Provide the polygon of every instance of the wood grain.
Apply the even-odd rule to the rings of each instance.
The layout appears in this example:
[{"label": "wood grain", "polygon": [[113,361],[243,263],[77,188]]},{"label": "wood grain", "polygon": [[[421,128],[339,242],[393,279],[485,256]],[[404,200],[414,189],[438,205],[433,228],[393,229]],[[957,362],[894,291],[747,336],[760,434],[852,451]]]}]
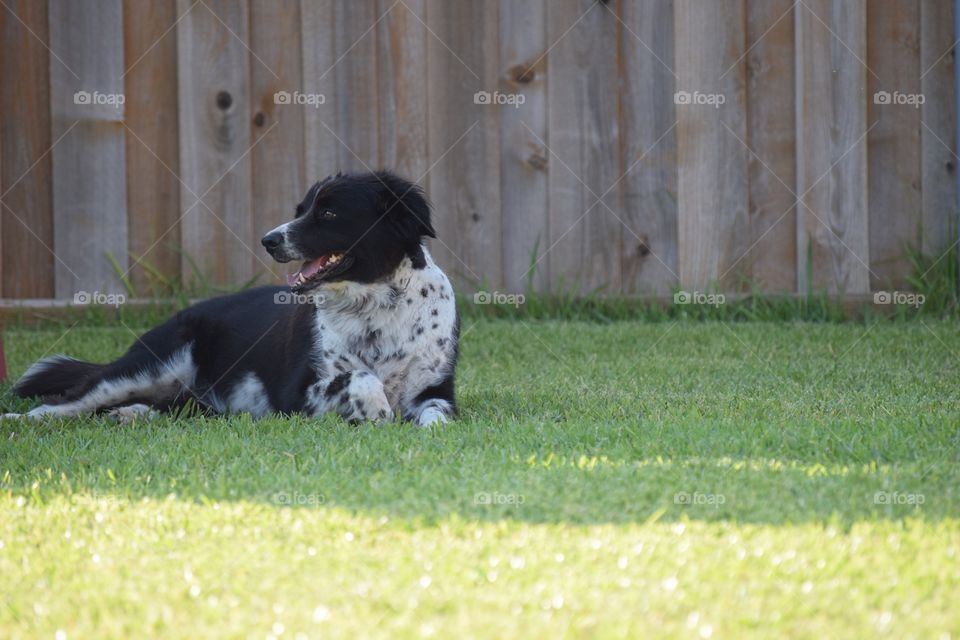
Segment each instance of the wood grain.
[{"label": "wood grain", "polygon": [[623,131],[620,137],[625,175],[623,181],[625,220],[632,233],[624,230],[622,251],[623,291],[629,294],[665,294],[678,284],[677,235],[678,231],[677,188],[676,106],[673,99],[675,91],[673,26],[674,12],[673,0],[655,0],[643,3],[623,2],[620,70],[623,80],[623,94],[621,105]]},{"label": "wood grain", "polygon": [[[692,0],[677,0],[675,7],[675,25],[677,89],[690,96],[690,104],[678,105],[678,172],[679,232],[678,236],[680,279],[683,286],[700,290],[718,283],[724,290],[736,290],[749,274],[740,260],[750,245],[745,241],[749,230],[747,167],[748,152],[743,143],[746,137],[745,72],[745,9],[743,0],[720,3],[703,3]],[[698,94],[724,96],[715,100],[719,107],[707,102],[696,103]]]},{"label": "wood grain", "polygon": [[[258,273],[282,271],[263,253],[258,240],[265,230],[283,221],[309,184],[339,170],[390,167],[427,187],[440,239],[431,243],[436,259],[463,285],[522,292],[535,246],[539,256],[532,284],[539,290],[665,295],[676,286],[742,291],[750,282],[764,292],[823,290],[850,295],[908,285],[907,245],[936,257],[954,244],[958,233],[952,0],[644,0],[504,0],[500,2],[282,0],[102,0],[7,0],[0,10],[4,54],[0,60],[0,192],[0,297],[72,297],[76,291],[120,291],[108,253],[128,268],[138,295],[164,293],[127,254],[140,254],[170,280],[195,280],[191,259],[212,284],[240,284]],[[723,106],[674,105],[676,91],[723,94]],[[73,102],[80,91],[125,95],[123,108]],[[923,95],[923,106],[873,104],[876,91]],[[324,96],[319,106],[276,104],[274,94],[279,91]],[[522,106],[474,104],[477,91],[524,97]]]},{"label": "wood grain", "polygon": [[621,284],[621,235],[623,231],[622,183],[612,188],[621,174],[618,134],[618,22],[610,7],[602,3],[584,0],[560,0],[548,3],[548,42],[555,44],[549,54],[547,87],[549,140],[548,177],[550,196],[550,240],[547,257],[551,288],[556,291],[619,291]]},{"label": "wood grain", "polygon": [[[191,266],[191,260],[211,283],[236,284],[250,280],[255,270],[266,269],[268,265],[256,250],[260,243],[254,239],[251,203],[250,121],[251,113],[250,93],[249,52],[244,44],[249,38],[247,1],[207,0],[186,14],[177,27],[179,73],[180,165],[184,182],[181,189],[180,206],[186,213],[181,222],[184,257],[182,271],[186,283],[197,279]],[[190,0],[178,0],[178,10],[182,15],[193,4]],[[199,197],[203,204],[194,204]]]},{"label": "wood grain", "polygon": [[512,293],[525,291],[529,282],[536,290],[545,287],[548,281],[547,262],[542,262],[531,271],[532,261],[548,247],[548,212],[547,177],[548,153],[544,143],[547,139],[546,68],[546,7],[543,1],[510,0],[500,5],[500,70],[498,88],[501,92],[523,96],[523,105],[500,109],[500,151],[503,273],[505,288]]},{"label": "wood grain", "polygon": [[[874,74],[868,73],[868,122],[876,124],[868,135],[868,183],[871,286],[873,290],[905,288],[910,268],[908,248],[918,249],[921,244],[922,197],[921,190],[921,105],[893,104],[896,97],[918,96],[921,92],[920,35],[920,0],[873,0],[867,4],[867,63]],[[878,94],[891,96],[891,104],[878,104]]]},{"label": "wood grain", "polygon": [[[123,29],[121,0],[51,0],[49,6],[50,48],[64,63],[51,64],[51,119],[53,140],[52,163],[55,269],[55,292],[58,297],[70,298],[80,291],[105,293],[123,291],[123,287],[107,255],[112,256],[123,270],[127,264],[126,169],[125,155],[124,110],[119,101],[96,103],[96,95],[123,95]],[[91,95],[88,104],[77,98],[77,91]]]},{"label": "wood grain", "polygon": [[0,207],[2,293],[4,298],[48,298],[54,296],[54,281],[52,179],[52,159],[48,152],[51,145],[50,106],[50,55],[43,43],[49,41],[47,3],[24,0],[6,1],[7,8],[0,8],[0,33],[5,53],[0,59],[0,81],[5,89],[0,94],[0,177],[0,195],[5,206]]},{"label": "wood grain", "polygon": [[411,180],[418,180],[425,175],[428,167],[428,142],[427,59],[426,0],[407,0],[402,4],[395,4],[393,0],[377,0],[377,15],[385,15],[376,27],[379,122],[379,166],[389,168]]},{"label": "wood grain", "polygon": [[449,271],[463,287],[475,286],[498,287],[502,280],[499,120],[500,108],[491,104],[476,104],[473,99],[477,91],[492,91],[497,88],[499,68],[498,7],[497,3],[452,3],[439,0],[430,0],[427,7],[428,25],[434,36],[428,39],[428,92],[430,109],[428,135],[430,166],[430,194],[435,207],[435,227],[439,238],[430,244],[438,263]]},{"label": "wood grain", "polygon": [[795,48],[792,0],[747,0],[747,42],[750,49],[746,59],[747,67],[748,144],[752,152],[748,163],[750,235],[751,249],[746,259],[752,283],[761,290],[773,292],[793,292],[797,287],[796,168],[795,70],[793,56]]},{"label": "wood grain", "polygon": [[[257,54],[250,62],[252,119],[252,141],[256,145],[251,152],[253,229],[255,240],[280,224],[293,218],[295,207],[306,191],[308,178],[305,174],[304,112],[320,108],[307,104],[293,104],[292,96],[303,94],[302,86],[301,23],[299,2],[278,2],[267,0],[250,0],[251,49]],[[284,94],[291,94],[291,104],[284,103]],[[277,265],[273,270],[279,273],[285,270]],[[253,247],[261,250],[258,241]]]},{"label": "wood grain", "polygon": [[923,253],[938,257],[957,241],[957,166],[955,94],[955,55],[951,53],[955,45],[953,1],[948,0],[921,1],[921,89],[925,99],[921,112],[921,191],[922,229],[921,244]]},{"label": "wood grain", "polygon": [[324,102],[316,108],[303,109],[305,157],[305,168],[308,185],[336,172],[342,144],[335,138],[336,118],[336,105],[333,99],[336,89],[336,76],[334,69],[337,58],[335,22],[331,19],[336,9],[333,0],[301,0],[300,8],[301,18],[302,86],[305,93],[322,97]]},{"label": "wood grain", "polygon": [[176,0],[159,0],[149,3],[132,0],[124,0],[123,9],[124,29],[125,101],[128,244],[131,255],[129,276],[138,295],[170,294],[138,261],[156,270],[176,287],[180,280],[180,191],[179,172],[176,33],[171,28],[177,19]]},{"label": "wood grain", "polygon": [[376,81],[377,55],[376,24],[379,17],[376,3],[371,0],[360,2],[337,3],[333,16],[335,50],[336,58],[331,72],[335,80],[335,89],[329,99],[334,110],[334,122],[331,126],[336,134],[337,168],[346,171],[362,171],[379,168],[378,135],[378,85]]},{"label": "wood grain", "polygon": [[867,130],[866,5],[864,0],[807,0],[797,5],[798,93],[798,191],[803,204],[798,211],[799,290],[826,290],[832,293],[865,293],[870,290],[867,182]]}]

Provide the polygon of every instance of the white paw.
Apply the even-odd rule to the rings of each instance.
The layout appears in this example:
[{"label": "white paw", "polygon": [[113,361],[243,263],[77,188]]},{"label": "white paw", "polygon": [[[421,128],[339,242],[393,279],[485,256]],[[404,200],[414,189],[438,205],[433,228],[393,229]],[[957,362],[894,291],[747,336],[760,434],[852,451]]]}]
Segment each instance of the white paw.
[{"label": "white paw", "polygon": [[417,424],[426,427],[442,424],[446,424],[448,421],[446,414],[440,409],[434,406],[428,406],[420,413],[417,419]]},{"label": "white paw", "polygon": [[365,372],[361,372],[353,375],[352,379],[348,387],[348,392],[350,411],[346,416],[348,420],[356,422],[373,422],[379,424],[386,423],[393,419],[393,411],[385,395],[382,382],[373,375]]},{"label": "white paw", "polygon": [[32,411],[27,413],[20,414],[18,413],[7,413],[0,415],[0,419],[7,420],[5,419],[14,420],[22,420],[26,419],[35,420],[41,418],[43,414],[39,413],[35,413],[36,409]]},{"label": "white paw", "polygon": [[126,406],[117,407],[107,412],[108,416],[116,420],[122,424],[127,424],[132,422],[140,416],[153,417],[159,414],[146,404],[134,404]]}]

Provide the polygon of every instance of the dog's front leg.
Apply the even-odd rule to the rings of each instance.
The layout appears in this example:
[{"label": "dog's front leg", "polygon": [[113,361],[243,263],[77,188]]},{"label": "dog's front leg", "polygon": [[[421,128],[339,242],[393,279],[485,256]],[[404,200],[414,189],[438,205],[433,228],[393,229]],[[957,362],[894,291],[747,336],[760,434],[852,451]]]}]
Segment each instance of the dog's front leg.
[{"label": "dog's front leg", "polygon": [[339,374],[328,384],[325,393],[328,403],[328,410],[334,411],[350,422],[386,422],[392,418],[393,412],[387,399],[382,381],[369,371],[356,370]]}]

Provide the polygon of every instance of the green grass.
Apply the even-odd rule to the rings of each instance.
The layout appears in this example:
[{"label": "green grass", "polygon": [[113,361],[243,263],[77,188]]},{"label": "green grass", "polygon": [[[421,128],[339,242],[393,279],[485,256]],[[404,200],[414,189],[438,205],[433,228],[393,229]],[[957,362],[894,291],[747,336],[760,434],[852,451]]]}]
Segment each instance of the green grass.
[{"label": "green grass", "polygon": [[[956,322],[929,319],[868,324],[793,323],[508,321],[468,317],[464,324],[459,389],[463,418],[431,433],[398,423],[381,429],[349,426],[336,419],[272,418],[165,419],[123,427],[100,418],[0,425],[0,637],[141,637],[556,637],[956,637],[960,629],[960,406],[957,387],[960,345]],[[75,328],[68,331],[6,331],[8,364],[14,376],[49,349],[102,361],[121,352],[133,338],[126,327]],[[28,408],[2,388],[0,410]]]}]

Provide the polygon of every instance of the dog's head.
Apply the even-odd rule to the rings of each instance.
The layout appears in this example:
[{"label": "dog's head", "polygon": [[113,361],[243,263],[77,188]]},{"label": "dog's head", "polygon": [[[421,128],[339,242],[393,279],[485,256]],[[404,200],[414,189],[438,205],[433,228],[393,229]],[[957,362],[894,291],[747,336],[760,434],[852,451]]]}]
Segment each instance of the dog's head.
[{"label": "dog's head", "polygon": [[367,283],[379,280],[393,273],[406,256],[416,264],[423,261],[421,242],[423,236],[435,237],[430,220],[430,209],[421,188],[388,172],[343,175],[339,173],[313,185],[296,209],[295,219],[271,231],[262,238],[262,244],[277,262],[304,261],[303,267],[288,277],[288,283],[295,292],[304,292],[326,283],[341,281]]}]

